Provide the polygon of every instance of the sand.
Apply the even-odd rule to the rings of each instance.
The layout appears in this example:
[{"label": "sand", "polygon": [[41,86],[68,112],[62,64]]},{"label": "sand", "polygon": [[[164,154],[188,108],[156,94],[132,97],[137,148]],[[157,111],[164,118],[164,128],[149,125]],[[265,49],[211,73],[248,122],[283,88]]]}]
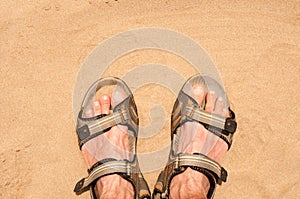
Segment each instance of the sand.
[{"label": "sand", "polygon": [[[227,1],[154,1],[100,0],[75,0],[72,1],[0,1],[0,66],[1,104],[0,169],[1,173],[0,198],[89,198],[88,192],[78,197],[72,191],[76,181],[86,175],[86,167],[77,145],[72,110],[72,93],[80,65],[98,44],[116,34],[130,29],[142,27],[159,27],[175,30],[192,38],[207,51],[218,68],[233,108],[237,114],[238,128],[233,145],[223,165],[229,172],[228,182],[217,188],[216,198],[300,198],[299,118],[300,34],[300,1],[242,1],[234,3]],[[149,125],[149,111],[153,104],[157,103],[164,107],[166,112],[166,123],[156,137],[164,138],[158,143],[154,137],[143,144],[139,143],[139,151],[150,151],[169,141],[169,118],[175,97],[166,88],[155,85],[148,85],[135,92],[142,125]],[[145,50],[130,54],[115,62],[105,71],[104,75],[123,76],[128,70],[145,63],[160,63],[175,69],[186,78],[195,73],[195,70],[182,60],[173,55],[152,50]],[[152,189],[159,171],[144,174]]]}]

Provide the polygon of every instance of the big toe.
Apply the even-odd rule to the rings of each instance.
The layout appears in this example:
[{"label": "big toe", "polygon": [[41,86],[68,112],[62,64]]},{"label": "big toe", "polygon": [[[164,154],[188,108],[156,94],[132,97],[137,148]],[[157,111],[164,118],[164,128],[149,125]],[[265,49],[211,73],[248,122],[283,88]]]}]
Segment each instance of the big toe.
[{"label": "big toe", "polygon": [[193,94],[195,99],[199,105],[201,107],[202,107],[204,103],[204,99],[205,95],[206,92],[204,87],[200,85],[196,85],[194,86],[193,87]]}]

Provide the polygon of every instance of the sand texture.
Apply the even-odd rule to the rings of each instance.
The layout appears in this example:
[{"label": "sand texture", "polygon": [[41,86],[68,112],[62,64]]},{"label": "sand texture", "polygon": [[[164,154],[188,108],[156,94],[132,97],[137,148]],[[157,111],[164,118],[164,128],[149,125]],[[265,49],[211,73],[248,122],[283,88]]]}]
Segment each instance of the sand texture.
[{"label": "sand texture", "polygon": [[[86,174],[86,167],[78,147],[72,111],[72,93],[80,65],[98,44],[116,34],[130,29],[142,27],[158,27],[171,29],[187,35],[192,38],[207,51],[218,68],[224,83],[231,105],[237,116],[238,128],[233,145],[223,165],[229,172],[228,182],[218,187],[215,198],[239,199],[248,198],[284,198],[295,199],[300,198],[300,135],[299,112],[300,42],[300,1],[238,1],[199,1],[193,0],[135,1],[121,0],[25,1],[21,0],[7,1],[0,1],[0,86],[1,90],[0,131],[0,198],[89,198],[88,192],[78,197],[73,192],[74,184]],[[166,110],[166,123],[156,136],[138,144],[138,151],[147,152],[169,143],[170,116],[175,97],[167,88],[156,85],[147,85],[134,92],[142,126],[149,125],[149,112],[153,104],[160,104]],[[122,77],[129,70],[146,63],[159,63],[169,66],[187,78],[195,73],[195,69],[182,59],[170,53],[153,50],[143,50],[126,55],[109,66],[103,75]],[[159,171],[144,174],[152,190]]]}]

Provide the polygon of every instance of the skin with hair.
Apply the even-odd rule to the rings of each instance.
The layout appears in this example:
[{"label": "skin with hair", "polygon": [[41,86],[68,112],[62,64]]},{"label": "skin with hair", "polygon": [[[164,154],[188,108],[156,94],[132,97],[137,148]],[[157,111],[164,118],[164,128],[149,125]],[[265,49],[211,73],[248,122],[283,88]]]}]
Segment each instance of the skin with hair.
[{"label": "skin with hair", "polygon": [[[105,139],[109,139],[110,143],[104,141],[104,137],[97,137],[82,146],[82,153],[87,165],[89,168],[98,161],[95,155],[100,156],[114,156],[115,158],[128,159],[129,143],[126,132],[128,127],[117,125],[104,134]],[[201,124],[197,124],[196,134],[190,134],[195,131],[195,126],[194,122],[186,122],[182,127],[183,134],[181,137],[178,148],[184,153],[188,153],[190,154],[203,151],[203,147],[208,141],[212,141],[215,143],[206,155],[221,164],[224,157],[227,151],[227,144],[221,139],[208,132]],[[180,199],[205,198],[209,189],[209,181],[205,175],[189,168],[187,168],[185,172],[174,177],[171,182],[170,187],[170,199]],[[133,186],[127,181],[118,175],[114,174],[103,177],[96,182],[95,191],[98,198],[133,198],[134,194]],[[224,100],[218,97],[215,92],[206,93],[203,87],[199,86],[193,86],[193,93],[200,107],[206,101],[205,111],[214,113],[225,117],[228,113],[224,110]],[[110,95],[101,95],[99,99],[95,99],[93,103],[93,109],[89,111],[87,116],[89,117],[100,114],[108,114],[111,103]],[[94,153],[90,153],[91,149],[95,150]],[[92,147],[87,145],[93,145]]]}]

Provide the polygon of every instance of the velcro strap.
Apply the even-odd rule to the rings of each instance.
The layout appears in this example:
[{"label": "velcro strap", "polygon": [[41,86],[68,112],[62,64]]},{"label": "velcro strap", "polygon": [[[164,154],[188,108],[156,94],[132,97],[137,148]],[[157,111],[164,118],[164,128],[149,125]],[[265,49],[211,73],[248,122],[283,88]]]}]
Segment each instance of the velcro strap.
[{"label": "velcro strap", "polygon": [[227,171],[222,167],[215,161],[202,154],[179,154],[171,164],[173,164],[173,167],[175,170],[180,168],[181,167],[198,167],[209,171],[213,173],[214,177],[216,178],[216,182],[221,186],[222,182],[226,182],[227,176]]},{"label": "velcro strap", "polygon": [[236,130],[237,125],[234,117],[228,118],[223,117],[212,113],[207,112],[196,107],[189,105],[187,105],[185,111],[185,113],[186,117],[215,127],[223,130],[222,133],[224,133],[226,135],[233,134]]},{"label": "velcro strap", "polygon": [[79,145],[81,149],[83,144],[97,136],[103,133],[108,129],[118,124],[126,122],[129,118],[129,116],[126,110],[120,109],[118,111],[106,116],[100,118],[93,121],[90,121],[86,124],[78,128],[77,127],[77,132],[79,141]]},{"label": "velcro strap", "polygon": [[120,110],[102,118],[94,122],[91,122],[88,126],[91,133],[102,131],[103,131],[108,128],[112,127],[120,123],[126,122],[125,121],[129,118],[127,113],[126,110],[124,110],[120,109]]},{"label": "velcro strap", "polygon": [[132,171],[131,164],[127,161],[123,161],[119,160],[121,161],[112,161],[101,164],[93,169],[89,174],[89,176],[80,180],[76,185],[74,189],[74,192],[79,193],[85,190],[94,182],[98,179],[104,176],[112,174],[127,174],[129,177]]},{"label": "velcro strap", "polygon": [[173,177],[185,171],[189,167],[203,174],[208,178],[210,185],[209,190],[207,194],[207,198],[209,199],[213,198],[216,183],[221,185],[222,181],[226,183],[227,175],[227,171],[216,162],[203,154],[195,153],[193,154],[180,154],[176,156],[173,160],[171,160],[164,170],[161,172],[155,185],[153,196],[154,199],[164,199],[169,198],[170,184]]}]

